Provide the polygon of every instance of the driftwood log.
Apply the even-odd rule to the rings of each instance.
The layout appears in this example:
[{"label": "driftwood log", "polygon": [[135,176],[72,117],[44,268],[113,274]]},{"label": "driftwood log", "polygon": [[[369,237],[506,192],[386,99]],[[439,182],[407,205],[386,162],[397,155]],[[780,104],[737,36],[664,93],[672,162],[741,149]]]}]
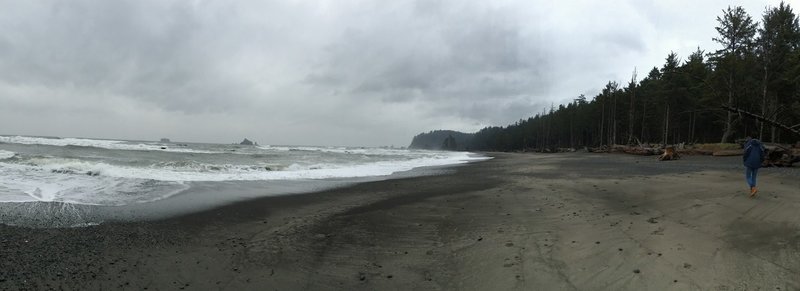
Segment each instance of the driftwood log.
[{"label": "driftwood log", "polygon": [[665,148],[664,153],[660,156],[659,156],[658,160],[663,161],[672,160],[676,160],[680,158],[680,157],[673,146],[669,146]]},{"label": "driftwood log", "polygon": [[628,147],[623,150],[623,152],[630,154],[638,155],[642,155],[647,156],[660,154],[661,150],[657,148],[639,147]]},{"label": "driftwood log", "polygon": [[715,156],[739,156],[743,155],[743,150],[739,149],[741,150],[718,150],[713,152],[712,155]]},{"label": "driftwood log", "polygon": [[766,149],[765,158],[762,164],[763,167],[791,167],[795,163],[800,162],[800,156],[795,155],[793,150],[791,148],[776,144],[770,144],[765,146]]}]

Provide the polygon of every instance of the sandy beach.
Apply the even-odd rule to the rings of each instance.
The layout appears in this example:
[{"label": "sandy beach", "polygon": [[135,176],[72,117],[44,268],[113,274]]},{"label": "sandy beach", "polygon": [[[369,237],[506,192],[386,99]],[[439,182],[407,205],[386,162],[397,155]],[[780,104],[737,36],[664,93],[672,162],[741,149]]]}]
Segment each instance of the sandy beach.
[{"label": "sandy beach", "polygon": [[494,159],[458,167],[442,175],[373,182],[318,193],[264,198],[165,220],[130,223],[111,223],[82,228],[36,229],[0,226],[0,289],[147,290],[337,290],[746,290],[800,290],[800,175],[798,169],[762,169],[759,180],[761,193],[754,199],[748,198],[740,157],[689,156],[677,161],[657,162],[655,158],[614,154],[523,154],[491,153]]}]

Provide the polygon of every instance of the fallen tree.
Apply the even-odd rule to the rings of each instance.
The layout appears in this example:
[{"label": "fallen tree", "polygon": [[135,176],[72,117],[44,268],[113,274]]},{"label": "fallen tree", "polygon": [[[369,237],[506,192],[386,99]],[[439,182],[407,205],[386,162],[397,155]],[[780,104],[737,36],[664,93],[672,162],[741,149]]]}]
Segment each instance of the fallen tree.
[{"label": "fallen tree", "polygon": [[[800,162],[800,157],[794,155],[794,151],[787,147],[776,145],[767,146],[766,156],[762,166],[768,167],[772,166],[783,167],[789,167],[796,162]],[[722,108],[728,111],[761,121],[786,131],[800,137],[800,124],[791,126],[781,123],[774,119],[767,118],[761,115],[753,113],[737,108],[725,105],[721,105]]]},{"label": "fallen tree", "polygon": [[795,125],[793,126],[789,126],[779,122],[774,119],[770,119],[758,114],[752,113],[738,108],[734,108],[730,106],[725,105],[721,105],[722,108],[728,111],[752,118],[769,124],[776,127],[787,131],[796,135],[800,138],[800,124]]}]

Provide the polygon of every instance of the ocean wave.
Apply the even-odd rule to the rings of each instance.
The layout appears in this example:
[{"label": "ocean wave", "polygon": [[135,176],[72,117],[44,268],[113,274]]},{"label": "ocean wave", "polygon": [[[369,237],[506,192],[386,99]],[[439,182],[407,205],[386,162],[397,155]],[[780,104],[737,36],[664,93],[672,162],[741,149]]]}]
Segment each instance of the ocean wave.
[{"label": "ocean wave", "polygon": [[284,166],[272,164],[252,165],[220,164],[210,164],[191,161],[181,161],[161,162],[148,166],[140,167],[117,165],[101,162],[67,158],[33,158],[14,163],[0,163],[0,168],[14,168],[21,171],[46,173],[50,175],[67,175],[100,176],[130,179],[143,179],[159,181],[185,182],[196,181],[247,181],[346,178],[377,176],[383,176],[419,167],[432,166],[439,166],[464,163],[478,159],[470,156],[465,153],[452,153],[404,160],[394,160],[357,163],[352,161],[347,163],[294,163]]},{"label": "ocean wave", "polygon": [[16,153],[9,151],[4,150],[0,150],[0,160],[8,159],[13,157],[17,154]]},{"label": "ocean wave", "polygon": [[[99,205],[122,205],[151,202],[169,197],[189,188],[192,182],[255,181],[283,180],[288,181],[384,176],[420,167],[458,164],[483,159],[464,152],[406,151],[366,148],[354,153],[348,148],[338,148],[328,147],[314,153],[277,153],[273,150],[265,155],[263,149],[249,157],[212,155],[193,157],[174,155],[126,154],[119,156],[96,155],[90,152],[76,156],[73,151],[50,151],[41,148],[24,154],[0,149],[0,169],[0,202],[32,202],[39,201]],[[254,158],[261,154],[263,158]]]},{"label": "ocean wave", "polygon": [[117,150],[150,151],[160,151],[182,153],[193,153],[208,154],[223,153],[221,152],[190,149],[183,147],[174,147],[170,145],[165,145],[157,143],[133,143],[126,141],[113,140],[93,139],[71,138],[49,138],[21,136],[0,136],[0,142],[5,143],[17,144],[34,145],[65,146],[90,147]]},{"label": "ocean wave", "polygon": [[41,169],[32,169],[32,166],[20,165],[11,165],[0,163],[0,202],[61,202],[77,204],[116,206],[157,201],[176,194],[189,188],[185,183],[174,181],[160,181],[145,179],[135,179],[96,175],[97,176],[55,173]]},{"label": "ocean wave", "polygon": [[[312,152],[325,153],[348,154],[371,155],[398,156],[407,156],[414,153],[416,151],[403,150],[399,149],[381,148],[353,147],[325,147],[303,146],[276,146],[267,145],[263,146],[256,146],[260,149],[269,151],[292,152]],[[420,153],[425,152],[433,152],[431,151],[419,151]]]}]

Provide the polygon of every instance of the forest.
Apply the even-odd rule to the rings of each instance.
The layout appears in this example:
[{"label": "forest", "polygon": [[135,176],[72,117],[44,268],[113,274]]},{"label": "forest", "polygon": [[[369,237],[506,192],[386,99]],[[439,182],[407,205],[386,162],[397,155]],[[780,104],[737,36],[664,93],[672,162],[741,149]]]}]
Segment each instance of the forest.
[{"label": "forest", "polygon": [[[632,145],[647,143],[658,144],[730,143],[749,136],[773,143],[794,143],[800,140],[800,134],[795,134],[800,127],[800,27],[797,16],[788,4],[781,3],[777,6],[765,8],[760,20],[755,20],[741,7],[727,7],[717,18],[716,35],[713,40],[720,48],[713,51],[697,50],[684,58],[673,52],[666,55],[664,64],[641,73],[632,67],[630,79],[620,82],[611,80],[605,84],[600,93],[592,98],[582,95],[567,104],[553,105],[529,118],[507,126],[486,127],[473,134],[461,134],[455,138],[457,149],[500,151],[538,150],[563,148],[594,147],[613,144]],[[455,132],[433,131],[415,136],[410,148],[441,148],[443,140]]]}]

